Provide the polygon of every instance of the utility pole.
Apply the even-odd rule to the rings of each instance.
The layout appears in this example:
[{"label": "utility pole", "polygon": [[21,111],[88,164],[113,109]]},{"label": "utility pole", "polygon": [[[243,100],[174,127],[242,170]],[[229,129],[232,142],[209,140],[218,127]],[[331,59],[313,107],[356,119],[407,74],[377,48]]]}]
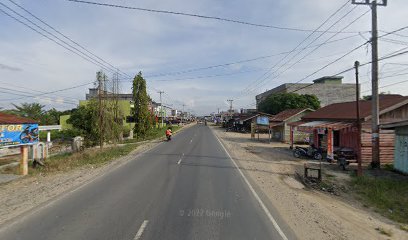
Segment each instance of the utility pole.
[{"label": "utility pole", "polygon": [[98,98],[99,122],[99,137],[100,149],[104,148],[103,147],[103,111],[102,102],[103,104],[102,96],[104,89],[103,85],[102,72],[100,71],[98,72],[97,72],[98,90]]},{"label": "utility pole", "polygon": [[183,110],[182,115],[183,113],[182,118],[182,122],[181,120],[182,124],[183,125],[185,113],[184,110],[185,105],[186,106],[183,102],[182,108],[183,106]]},{"label": "utility pole", "polygon": [[162,97],[162,93],[164,93],[164,91],[160,91],[158,92],[160,95],[160,107],[161,123],[161,127],[159,128],[162,128],[164,124],[163,121],[163,108]]},{"label": "utility pole", "polygon": [[361,153],[361,128],[360,109],[360,105],[359,101],[360,97],[359,90],[360,92],[359,85],[359,74],[358,70],[360,63],[357,61],[356,60],[354,65],[355,67],[356,88],[356,119],[358,135],[357,140],[357,159],[358,165],[357,174],[358,176],[362,176],[362,167],[361,160],[362,162]]},{"label": "utility pole", "polygon": [[230,114],[232,117],[232,108],[233,110],[232,104],[233,100],[231,99],[229,99],[226,101],[230,102]]},{"label": "utility pole", "polygon": [[372,168],[380,168],[380,157],[379,118],[379,108],[378,85],[378,40],[377,17],[377,6],[387,6],[387,0],[381,0],[381,4],[374,0],[370,4],[370,0],[352,0],[352,4],[369,5],[372,11],[372,35],[371,39],[372,51],[372,88],[372,97],[371,101],[372,105],[372,115],[371,113],[372,121],[372,160],[371,164]]}]

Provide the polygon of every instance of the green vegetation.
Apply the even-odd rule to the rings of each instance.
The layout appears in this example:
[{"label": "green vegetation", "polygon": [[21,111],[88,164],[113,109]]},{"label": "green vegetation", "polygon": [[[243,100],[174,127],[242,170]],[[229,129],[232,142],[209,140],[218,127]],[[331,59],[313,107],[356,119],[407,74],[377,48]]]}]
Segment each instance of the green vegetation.
[{"label": "green vegetation", "polygon": [[[71,141],[71,139],[77,136],[81,135],[80,131],[76,129],[67,129],[65,130],[60,130],[62,131],[56,130],[51,130],[51,140],[54,141],[58,140],[61,141]],[[46,141],[47,137],[47,131],[40,131],[39,133],[40,141]]]},{"label": "green vegetation", "polygon": [[51,109],[46,111],[44,108],[45,106],[38,103],[23,103],[19,105],[17,105],[13,104],[14,108],[15,109],[3,110],[2,111],[2,112],[12,114],[19,116],[24,117],[38,121],[40,125],[55,125],[59,124],[59,117],[62,115],[69,114],[71,110],[63,111],[59,111],[54,108]]},{"label": "green vegetation", "polygon": [[271,114],[278,114],[278,113],[288,109],[293,109],[306,108],[317,109],[320,107],[320,103],[318,99],[315,95],[301,95],[294,93],[280,93],[276,94],[273,94],[267,98],[259,104],[259,111]]},{"label": "green vegetation", "polygon": [[[78,134],[84,137],[86,146],[94,146],[103,142],[111,142],[115,143],[120,141],[120,137],[123,130],[123,127],[120,114],[117,111],[116,102],[113,100],[105,100],[99,101],[92,99],[85,105],[80,106],[72,112],[71,116],[67,121],[67,123],[71,124]],[[103,117],[100,117],[101,113]]]},{"label": "green vegetation", "polygon": [[46,160],[46,166],[32,169],[28,172],[33,175],[41,173],[48,173],[62,171],[69,171],[69,170],[85,166],[93,166],[97,167],[102,165],[119,157],[124,156],[128,154],[138,146],[134,144],[125,144],[127,145],[106,148],[102,150],[98,149],[88,149],[82,152],[76,153],[67,153],[55,156],[50,158]]},{"label": "green vegetation", "polygon": [[144,140],[147,136],[148,132],[153,124],[152,119],[153,121],[153,115],[149,110],[149,106],[150,98],[147,93],[146,88],[146,82],[142,75],[140,71],[135,77],[133,81],[132,92],[133,93],[134,109],[133,115],[135,120],[134,134],[137,139],[143,138]]},{"label": "green vegetation", "polygon": [[351,184],[355,191],[365,204],[374,208],[378,212],[387,217],[395,221],[406,224],[408,223],[408,180],[400,179],[393,179],[385,177],[378,177],[365,176],[361,177],[353,177]]},{"label": "green vegetation", "polygon": [[408,225],[400,225],[400,229],[405,231],[408,232]]},{"label": "green vegetation", "polygon": [[[150,140],[159,138],[163,138],[165,136],[165,132],[166,128],[151,128],[146,134],[144,138],[143,139],[139,139],[135,138],[136,139],[131,139],[125,140],[125,143],[132,143],[137,142],[141,140]],[[182,127],[175,125],[174,124],[171,128],[173,133]]]},{"label": "green vegetation", "polygon": [[98,105],[95,100],[91,100],[88,104],[84,106],[80,106],[72,112],[71,117],[67,121],[67,123],[72,124],[74,128],[78,130],[81,135],[85,138],[85,145],[90,146],[96,145],[99,141],[100,137],[100,134],[98,130]]}]

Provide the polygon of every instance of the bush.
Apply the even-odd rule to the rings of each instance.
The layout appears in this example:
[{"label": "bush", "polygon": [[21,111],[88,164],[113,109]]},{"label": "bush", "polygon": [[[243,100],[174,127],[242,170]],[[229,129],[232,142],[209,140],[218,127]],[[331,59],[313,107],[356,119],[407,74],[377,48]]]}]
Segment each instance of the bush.
[{"label": "bush", "polygon": [[[64,130],[60,130],[62,131],[56,130],[51,130],[51,141],[69,141],[73,138],[81,135],[80,131],[79,131],[75,129],[68,129]],[[40,141],[44,141],[44,143],[47,139],[47,131],[40,131],[39,134]]]}]

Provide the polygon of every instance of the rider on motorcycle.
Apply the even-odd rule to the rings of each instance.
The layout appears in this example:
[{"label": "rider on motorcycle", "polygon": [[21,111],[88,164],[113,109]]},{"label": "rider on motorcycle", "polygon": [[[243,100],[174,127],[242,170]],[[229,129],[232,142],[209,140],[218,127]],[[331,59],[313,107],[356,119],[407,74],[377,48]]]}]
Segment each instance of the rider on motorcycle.
[{"label": "rider on motorcycle", "polygon": [[170,127],[166,130],[165,135],[166,133],[166,137],[169,141],[170,140],[172,133],[172,131]]}]

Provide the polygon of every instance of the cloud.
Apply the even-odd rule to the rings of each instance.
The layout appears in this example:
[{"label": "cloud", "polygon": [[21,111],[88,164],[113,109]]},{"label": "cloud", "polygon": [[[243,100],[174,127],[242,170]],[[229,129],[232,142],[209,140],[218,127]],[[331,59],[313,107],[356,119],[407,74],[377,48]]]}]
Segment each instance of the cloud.
[{"label": "cloud", "polygon": [[[310,33],[259,28],[219,21],[171,15],[158,14],[78,4],[66,1],[42,0],[43,4],[38,4],[33,1],[20,1],[23,6],[104,60],[126,72],[133,77],[138,71],[142,71],[144,76],[180,71],[254,58],[289,51],[304,39]],[[218,68],[214,68],[182,74],[165,76],[158,78],[146,77],[152,98],[158,102],[159,95],[155,89],[164,90],[169,97],[166,101],[179,107],[183,103],[193,106],[196,113],[201,114],[227,109],[226,99],[233,98],[235,108],[251,105],[255,94],[287,82],[296,82],[339,57],[343,53],[366,41],[357,35],[357,37],[323,46],[309,55],[311,48],[289,61],[292,55],[283,59],[283,55]],[[94,81],[96,72],[101,68],[77,56],[4,15],[0,14],[3,29],[0,33],[0,62],[8,64],[0,64],[3,79],[24,87],[44,91],[50,91]],[[160,1],[156,0],[122,1],[106,0],[111,3],[216,16],[264,24],[310,29],[314,29],[346,1],[300,0],[295,2],[284,0],[223,1],[215,0],[199,1],[177,0]],[[388,6],[379,8],[379,29],[387,31],[391,31],[405,25],[400,21],[406,16],[406,0],[394,0],[389,2]],[[370,61],[370,49],[362,48],[302,82],[307,82],[325,75],[331,75],[352,66],[355,60],[362,62]],[[61,109],[73,107],[72,98],[83,99],[90,85],[55,94],[68,101],[49,101],[43,104]],[[346,30],[353,31],[365,31],[371,29],[370,13]],[[370,8],[360,5],[345,20],[332,29],[338,29]],[[380,57],[404,46],[380,41]],[[164,82],[153,81],[159,79],[181,79],[225,74],[219,77],[205,78],[183,81]],[[387,91],[408,94],[406,84],[387,87]],[[402,81],[404,76],[381,80],[380,86]],[[362,81],[369,81],[369,66],[361,68]],[[131,82],[122,82],[122,92],[131,92]],[[264,73],[274,65],[277,73],[265,78]],[[354,81],[353,72],[344,73],[346,83]],[[325,34],[313,44],[322,43],[333,34]],[[407,56],[401,56],[388,62],[407,62]],[[284,70],[303,56],[305,58],[290,69]],[[406,38],[390,35],[392,39],[407,42]],[[353,7],[350,2],[338,18]],[[363,91],[370,90],[370,85],[363,85]],[[335,39],[347,36],[349,34],[339,34]],[[35,99],[26,98],[19,101],[34,101]],[[226,75],[240,70],[240,74]],[[408,31],[404,31],[400,33],[408,36]],[[256,69],[264,71],[246,72]],[[315,38],[316,34],[308,40]]]},{"label": "cloud", "polygon": [[16,67],[14,67],[3,64],[0,63],[0,69],[2,69],[12,71],[18,72],[23,71],[23,69]]}]

